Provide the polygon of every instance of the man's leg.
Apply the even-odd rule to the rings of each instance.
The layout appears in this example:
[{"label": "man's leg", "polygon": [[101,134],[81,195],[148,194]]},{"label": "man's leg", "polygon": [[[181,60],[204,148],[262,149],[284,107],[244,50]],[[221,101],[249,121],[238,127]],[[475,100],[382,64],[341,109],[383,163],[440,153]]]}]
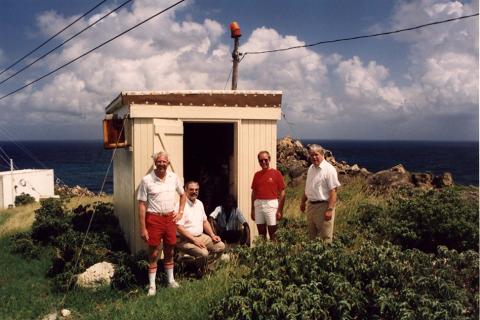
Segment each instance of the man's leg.
[{"label": "man's leg", "polygon": [[165,222],[165,232],[163,236],[164,252],[164,268],[167,275],[168,286],[174,288],[180,287],[179,284],[175,281],[174,276],[174,262],[173,260],[174,250],[176,243],[176,225],[171,214],[164,216]]},{"label": "man's leg", "polygon": [[317,214],[315,205],[310,203],[307,203],[306,211],[307,219],[307,229],[309,237],[310,240],[314,240],[317,236],[317,229],[315,221],[315,215]]},{"label": "man's leg", "polygon": [[331,243],[333,240],[334,223],[335,217],[335,211],[333,211],[332,213],[332,217],[329,221],[325,221],[323,212],[322,211],[321,218],[321,224],[319,228],[319,235],[322,240],[326,243]]},{"label": "man's leg", "polygon": [[265,239],[266,239],[267,231],[265,216],[263,210],[262,206],[259,203],[261,202],[258,200],[255,201],[256,204],[254,209],[255,217],[255,222],[256,222],[259,235]]},{"label": "man's leg", "polygon": [[148,270],[149,286],[148,295],[155,295],[156,291],[156,286],[155,282],[157,270],[157,264],[159,252],[159,246],[149,246],[149,261]]},{"label": "man's leg", "polygon": [[268,230],[268,235],[269,233],[270,240],[275,241],[276,239],[277,222],[276,215],[278,208],[278,201],[276,200],[269,200],[266,205],[264,209],[264,214]]}]

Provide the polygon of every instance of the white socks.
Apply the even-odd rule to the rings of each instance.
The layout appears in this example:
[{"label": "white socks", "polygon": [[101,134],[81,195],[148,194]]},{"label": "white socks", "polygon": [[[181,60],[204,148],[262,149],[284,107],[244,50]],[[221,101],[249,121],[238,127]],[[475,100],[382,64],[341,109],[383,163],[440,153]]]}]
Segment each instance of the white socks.
[{"label": "white socks", "polygon": [[168,268],[170,269],[165,269],[165,270],[167,274],[167,278],[169,283],[175,282],[174,276],[174,272],[173,268]]}]

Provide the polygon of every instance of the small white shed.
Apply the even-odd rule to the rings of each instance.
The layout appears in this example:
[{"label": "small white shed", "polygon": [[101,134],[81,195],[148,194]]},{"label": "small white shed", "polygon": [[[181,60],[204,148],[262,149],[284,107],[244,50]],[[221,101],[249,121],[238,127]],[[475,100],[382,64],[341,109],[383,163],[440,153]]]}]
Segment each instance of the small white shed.
[{"label": "small white shed", "polygon": [[5,171],[0,173],[0,209],[8,208],[10,205],[14,205],[15,197],[24,193],[34,197],[37,202],[42,198],[54,197],[54,169],[25,169],[23,170]]},{"label": "small white shed", "polygon": [[107,118],[104,122],[105,147],[116,148],[113,169],[115,214],[119,218],[123,231],[133,253],[145,247],[139,235],[139,228],[136,192],[142,177],[153,169],[152,154],[164,150],[170,155],[171,169],[185,180],[197,180],[200,184],[200,198],[205,204],[207,215],[220,203],[229,192],[237,197],[239,207],[249,222],[253,238],[257,232],[254,222],[250,218],[251,181],[255,171],[260,170],[257,160],[257,153],[262,150],[268,150],[272,157],[272,167],[276,164],[277,121],[281,118],[281,91],[160,91],[156,92],[123,92],[106,107]]}]

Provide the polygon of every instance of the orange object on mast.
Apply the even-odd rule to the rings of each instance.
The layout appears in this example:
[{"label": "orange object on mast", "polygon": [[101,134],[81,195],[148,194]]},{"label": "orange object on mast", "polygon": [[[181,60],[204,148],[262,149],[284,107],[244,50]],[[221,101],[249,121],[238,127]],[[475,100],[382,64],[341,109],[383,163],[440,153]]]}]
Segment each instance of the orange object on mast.
[{"label": "orange object on mast", "polygon": [[237,38],[241,37],[241,31],[239,25],[236,21],[233,21],[230,25],[231,34],[231,38]]}]

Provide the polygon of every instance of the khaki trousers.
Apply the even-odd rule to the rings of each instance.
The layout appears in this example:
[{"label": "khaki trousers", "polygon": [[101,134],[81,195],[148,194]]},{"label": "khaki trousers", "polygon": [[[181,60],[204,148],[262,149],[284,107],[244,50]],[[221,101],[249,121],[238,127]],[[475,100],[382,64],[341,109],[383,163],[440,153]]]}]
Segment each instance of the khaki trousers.
[{"label": "khaki trousers", "polygon": [[314,204],[307,202],[306,210],[307,220],[307,224],[308,232],[310,240],[313,240],[317,238],[321,238],[325,243],[331,243],[333,238],[333,234],[335,214],[335,210],[333,210],[331,220],[325,221],[324,217],[324,213],[328,206],[328,202],[316,203]]},{"label": "khaki trousers", "polygon": [[214,253],[222,253],[225,249],[225,245],[222,241],[215,243],[212,240],[209,236],[205,234],[201,234],[201,235],[195,238],[199,239],[207,248],[200,248],[194,244],[183,238],[179,236],[179,241],[177,244],[177,248],[181,251],[197,258],[203,257],[204,258],[208,257],[209,252]]}]

